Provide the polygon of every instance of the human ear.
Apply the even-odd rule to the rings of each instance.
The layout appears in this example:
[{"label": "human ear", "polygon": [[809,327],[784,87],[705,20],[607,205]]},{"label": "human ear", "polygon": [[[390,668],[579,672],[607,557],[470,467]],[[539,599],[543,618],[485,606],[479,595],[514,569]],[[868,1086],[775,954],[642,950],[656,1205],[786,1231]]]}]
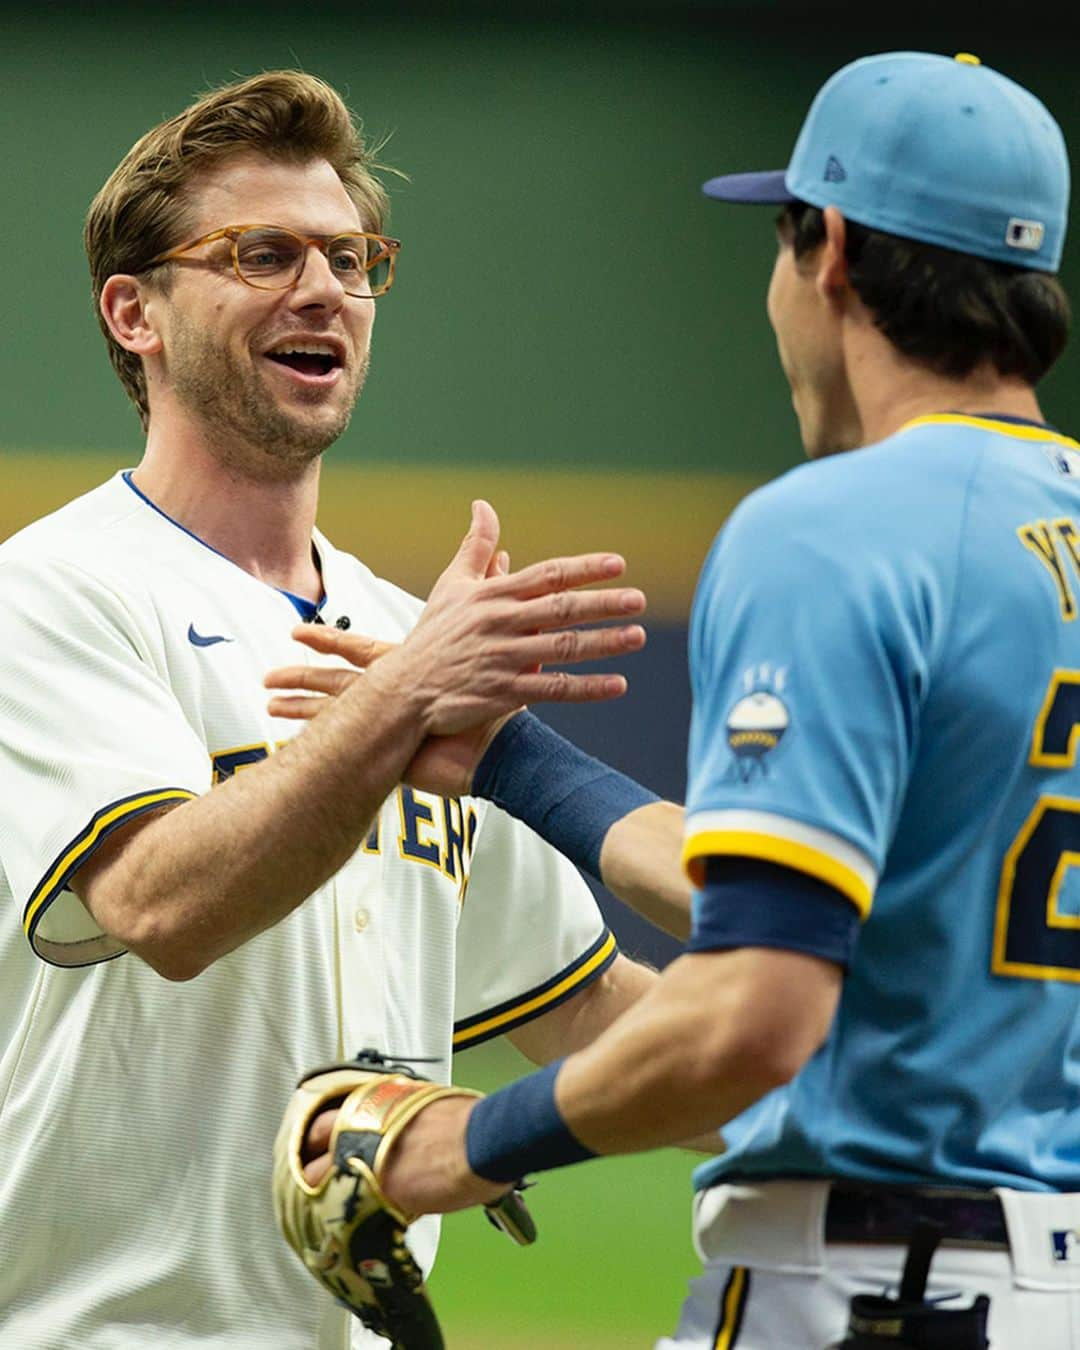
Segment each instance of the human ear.
[{"label": "human ear", "polygon": [[825,230],[825,239],[821,247],[817,270],[817,288],[824,299],[837,299],[849,283],[846,255],[846,221],[837,208],[830,206],[823,209],[823,219]]},{"label": "human ear", "polygon": [[126,350],[141,356],[151,355],[161,351],[163,344],[150,312],[149,295],[144,285],[136,277],[125,274],[117,274],[108,278],[102,289],[98,307],[115,341]]}]

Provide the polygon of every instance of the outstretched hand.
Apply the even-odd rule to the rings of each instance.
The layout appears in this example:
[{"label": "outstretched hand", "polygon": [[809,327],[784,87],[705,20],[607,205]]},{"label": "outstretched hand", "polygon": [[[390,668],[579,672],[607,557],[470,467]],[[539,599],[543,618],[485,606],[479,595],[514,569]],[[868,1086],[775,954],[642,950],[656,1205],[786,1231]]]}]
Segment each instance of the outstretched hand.
[{"label": "outstretched hand", "polygon": [[543,668],[551,663],[570,664],[636,649],[644,643],[644,630],[637,625],[579,631],[573,626],[638,615],[645,608],[645,595],[633,588],[588,588],[623,575],[626,562],[616,554],[596,553],[547,560],[507,574],[491,571],[499,539],[499,519],[488,502],[474,502],[472,523],[455,556],[435,584],[420,620],[399,649],[386,655],[369,670],[368,678],[399,694],[406,689],[427,711],[426,732],[450,735],[534,701],[596,701],[620,696],[627,687],[622,675],[580,674]]},{"label": "outstretched hand", "polygon": [[[313,623],[303,623],[293,628],[291,635],[294,640],[321,654],[335,656],[347,662],[347,666],[325,666],[295,665],[273,669],[264,678],[264,687],[293,692],[273,695],[268,703],[268,712],[273,716],[288,720],[311,720],[327,706],[327,700],[339,695],[353,683],[369,665],[400,644]],[[504,575],[509,572],[509,553],[499,549],[493,556],[486,572],[487,576]]]},{"label": "outstretched hand", "polygon": [[469,790],[476,765],[501,725],[530,701],[595,701],[621,696],[627,685],[622,675],[597,674],[577,675],[542,668],[550,662],[570,663],[613,656],[640,649],[646,637],[638,624],[579,630],[574,625],[639,614],[645,607],[645,595],[633,588],[581,589],[622,575],[626,564],[619,555],[599,553],[549,560],[510,573],[508,556],[498,549],[498,518],[487,502],[476,502],[470,529],[450,564],[437,581],[419,622],[401,646],[320,626],[304,625],[293,636],[314,650],[347,660],[352,668],[296,666],[273,670],[264,681],[269,688],[292,691],[273,696],[268,707],[273,716],[298,719],[315,716],[328,698],[342,694],[364,669],[411,692],[430,712],[429,735],[405,773],[406,781],[428,790],[457,795]]}]

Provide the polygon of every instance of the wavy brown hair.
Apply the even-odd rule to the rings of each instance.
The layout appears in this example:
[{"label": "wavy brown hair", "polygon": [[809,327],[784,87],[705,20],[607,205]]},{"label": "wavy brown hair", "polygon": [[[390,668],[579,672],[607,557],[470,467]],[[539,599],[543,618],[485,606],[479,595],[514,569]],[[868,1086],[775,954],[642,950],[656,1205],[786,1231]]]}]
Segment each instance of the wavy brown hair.
[{"label": "wavy brown hair", "polygon": [[[264,73],[211,91],[177,115],[151,129],[134,144],[94,198],[85,223],[84,242],[91,272],[93,301],[114,368],[137,409],[144,428],[149,424],[149,408],[142,359],[118,345],[101,315],[98,303],[106,280],[117,273],[140,275],[155,256],[181,243],[192,227],[188,192],[195,178],[239,153],[255,151],[272,159],[300,164],[323,159],[331,165],[359,213],[363,230],[380,233],[389,206],[385,190],[375,176],[377,147],[366,147],[361,131],[338,92],[319,78],[302,72],[285,70]],[[171,282],[172,268],[164,266],[157,282],[166,292]]]},{"label": "wavy brown hair", "polygon": [[[873,315],[875,325],[901,353],[937,373],[954,379],[966,377],[982,363],[990,363],[1001,376],[1016,376],[1035,386],[1054,364],[1067,344],[1071,315],[1068,297],[1055,275],[985,259],[870,229],[846,220],[846,254],[850,284]],[[822,210],[797,201],[781,211],[797,260],[809,257],[826,238]]]}]

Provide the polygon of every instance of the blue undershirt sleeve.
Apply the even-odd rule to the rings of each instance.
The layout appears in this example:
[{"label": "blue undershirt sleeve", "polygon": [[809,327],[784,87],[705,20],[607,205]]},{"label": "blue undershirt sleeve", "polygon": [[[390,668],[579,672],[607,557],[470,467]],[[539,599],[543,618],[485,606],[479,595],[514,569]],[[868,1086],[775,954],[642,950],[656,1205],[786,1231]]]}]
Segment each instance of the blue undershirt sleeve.
[{"label": "blue undershirt sleeve", "polygon": [[778,864],[754,859],[724,856],[707,859],[704,888],[694,893],[691,935],[687,950],[697,952],[747,946],[783,948],[818,956],[846,968],[851,962],[860,927],[859,910],[842,892],[808,874]]}]

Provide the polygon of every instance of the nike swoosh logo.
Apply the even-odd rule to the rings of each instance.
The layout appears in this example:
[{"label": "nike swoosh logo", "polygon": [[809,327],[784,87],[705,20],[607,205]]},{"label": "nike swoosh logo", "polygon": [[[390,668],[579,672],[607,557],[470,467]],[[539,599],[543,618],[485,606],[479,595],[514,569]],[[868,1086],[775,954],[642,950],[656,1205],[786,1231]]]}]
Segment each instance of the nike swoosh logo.
[{"label": "nike swoosh logo", "polygon": [[204,636],[199,634],[195,629],[193,624],[190,623],[187,636],[192,645],[203,648],[212,646],[218,643],[226,642],[230,642],[233,640],[221,635],[210,635]]}]

